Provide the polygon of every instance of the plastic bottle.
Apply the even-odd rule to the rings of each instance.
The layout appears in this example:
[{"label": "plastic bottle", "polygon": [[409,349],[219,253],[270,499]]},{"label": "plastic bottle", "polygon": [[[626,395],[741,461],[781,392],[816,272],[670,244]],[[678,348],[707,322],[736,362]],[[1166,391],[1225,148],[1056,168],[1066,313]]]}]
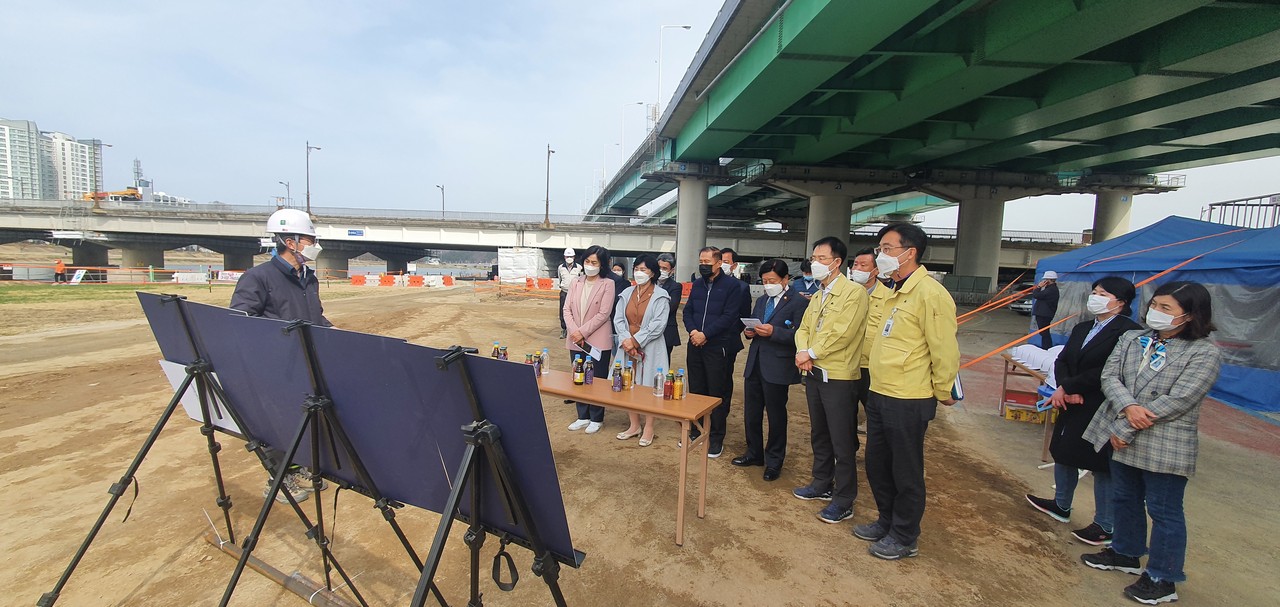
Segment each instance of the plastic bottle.
[{"label": "plastic bottle", "polygon": [[685,371],[682,367],[678,372],[674,380],[673,391],[673,399],[683,399],[687,397],[687,392],[685,382]]},{"label": "plastic bottle", "polygon": [[626,365],[623,370],[623,385],[624,389],[632,389],[634,386],[633,370],[631,361],[627,361]]},{"label": "plastic bottle", "polygon": [[491,357],[496,359],[500,358],[500,345],[498,341],[493,341],[493,348],[491,353]]},{"label": "plastic bottle", "polygon": [[576,385],[584,385],[584,367],[580,355],[575,355],[573,365],[573,383]]},{"label": "plastic bottle", "polygon": [[550,361],[548,348],[543,347],[541,354],[541,362],[540,366],[542,375],[549,374],[550,370],[549,365]]},{"label": "plastic bottle", "polygon": [[592,385],[593,383],[595,373],[594,368],[594,359],[589,355],[587,355],[585,360],[584,373],[584,383],[587,385]]},{"label": "plastic bottle", "polygon": [[615,361],[613,367],[611,375],[612,379],[612,390],[615,392],[620,392],[623,388],[623,371],[620,362]]},{"label": "plastic bottle", "polygon": [[662,368],[658,368],[654,377],[653,394],[656,397],[663,395],[663,382],[665,378],[664,371]]},{"label": "plastic bottle", "polygon": [[499,352],[499,360],[509,360],[507,346],[501,346]]},{"label": "plastic bottle", "polygon": [[668,372],[663,385],[663,400],[671,400],[675,398],[674,390],[675,382],[675,378],[674,373]]}]

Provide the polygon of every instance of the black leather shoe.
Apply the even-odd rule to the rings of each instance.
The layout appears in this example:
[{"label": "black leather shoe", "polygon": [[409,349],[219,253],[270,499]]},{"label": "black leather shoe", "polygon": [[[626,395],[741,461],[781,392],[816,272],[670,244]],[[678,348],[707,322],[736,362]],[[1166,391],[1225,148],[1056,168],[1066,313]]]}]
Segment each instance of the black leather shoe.
[{"label": "black leather shoe", "polygon": [[743,455],[733,459],[731,463],[735,466],[741,467],[758,466],[763,466],[763,462],[762,460]]},{"label": "black leather shoe", "polygon": [[780,469],[776,468],[766,468],[763,475],[763,479],[766,481],[774,481],[778,479],[780,475]]}]

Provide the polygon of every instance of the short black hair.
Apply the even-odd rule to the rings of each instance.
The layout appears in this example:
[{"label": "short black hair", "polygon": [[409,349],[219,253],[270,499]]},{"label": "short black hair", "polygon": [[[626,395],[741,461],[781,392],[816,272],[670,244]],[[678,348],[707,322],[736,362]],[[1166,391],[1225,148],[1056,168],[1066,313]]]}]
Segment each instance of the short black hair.
[{"label": "short black hair", "polygon": [[726,254],[734,256],[734,261],[737,261],[738,256],[735,250],[727,247],[720,250],[721,258]]},{"label": "short black hair", "polygon": [[805,259],[801,261],[800,268],[801,273],[812,273],[812,264],[809,259]]},{"label": "short black hair", "polygon": [[830,248],[834,256],[841,260],[841,265],[848,261],[847,254],[847,246],[842,240],[834,236],[828,236],[820,239],[814,243],[812,249],[825,245]]},{"label": "short black hair", "polygon": [[641,254],[634,259],[632,272],[634,276],[634,271],[636,267],[645,267],[649,272],[652,279],[657,279],[661,271],[658,263],[658,259],[648,254]]},{"label": "short black hair", "polygon": [[890,232],[898,234],[903,246],[907,248],[915,248],[917,252],[915,263],[921,264],[928,244],[928,236],[921,227],[910,223],[898,222],[884,226],[877,234],[877,242]]},{"label": "short black hair", "polygon": [[722,259],[722,252],[719,248],[712,246],[704,246],[699,252],[699,254],[708,252],[712,253],[715,259]]},{"label": "short black hair", "polygon": [[1173,297],[1184,312],[1189,318],[1177,336],[1184,339],[1191,340],[1206,338],[1217,329],[1212,322],[1212,310],[1211,297],[1207,289],[1199,283],[1188,281],[1175,281],[1164,284],[1157,288],[1152,297],[1165,295]]},{"label": "short black hair", "polygon": [[769,259],[762,262],[759,266],[758,274],[762,278],[765,273],[774,273],[785,280],[789,275],[789,269],[787,263],[780,259]]},{"label": "short black hair", "polygon": [[610,254],[607,248],[599,245],[592,245],[584,251],[579,259],[579,263],[584,263],[587,257],[594,255],[596,256],[602,269],[602,274],[608,273],[611,274]]},{"label": "short black hair", "polygon": [[874,248],[868,247],[856,251],[852,256],[851,260],[864,255],[869,255],[875,258],[875,253]]},{"label": "short black hair", "polygon": [[1116,276],[1107,276],[1094,281],[1091,286],[1091,289],[1100,287],[1115,297],[1118,301],[1122,301],[1124,305],[1120,311],[1119,315],[1128,317],[1132,315],[1132,303],[1136,296],[1136,288],[1129,280]]}]

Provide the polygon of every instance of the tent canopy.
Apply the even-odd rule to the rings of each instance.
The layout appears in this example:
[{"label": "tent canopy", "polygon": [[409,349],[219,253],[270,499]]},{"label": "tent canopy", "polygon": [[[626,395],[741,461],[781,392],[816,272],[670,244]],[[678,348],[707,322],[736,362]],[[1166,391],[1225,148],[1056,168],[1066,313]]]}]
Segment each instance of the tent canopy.
[{"label": "tent canopy", "polygon": [[[1150,226],[1110,240],[1041,260],[1037,267],[1037,280],[1049,269],[1058,273],[1061,296],[1056,319],[1078,313],[1080,319],[1090,318],[1083,307],[1093,281],[1108,275],[1120,276],[1136,283],[1172,268],[1178,268],[1142,287],[1133,306],[1136,319],[1141,320],[1144,305],[1158,285],[1173,281],[1185,280],[1201,283],[1209,289],[1213,304],[1213,320],[1218,329],[1211,337],[1224,353],[1224,367],[1211,396],[1238,407],[1255,411],[1280,411],[1280,401],[1268,387],[1280,383],[1280,306],[1274,305],[1280,295],[1280,228],[1248,229],[1178,217],[1169,217]],[[1073,323],[1069,321],[1055,328],[1054,340],[1063,344]]]}]

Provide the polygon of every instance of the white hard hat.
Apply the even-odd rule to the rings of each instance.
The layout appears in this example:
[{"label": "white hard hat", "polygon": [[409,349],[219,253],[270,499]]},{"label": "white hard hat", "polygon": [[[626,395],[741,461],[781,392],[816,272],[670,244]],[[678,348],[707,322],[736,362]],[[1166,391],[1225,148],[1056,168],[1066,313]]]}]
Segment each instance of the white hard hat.
[{"label": "white hard hat", "polygon": [[1058,280],[1058,274],[1054,271],[1045,271],[1043,278],[1045,279],[1054,280]]},{"label": "white hard hat", "polygon": [[576,257],[576,251],[571,247],[569,247],[564,250],[563,256],[568,257]]},{"label": "white hard hat", "polygon": [[317,236],[314,225],[310,217],[306,212],[296,209],[280,209],[273,213],[267,221],[267,232],[275,234],[292,234],[312,236]]}]

